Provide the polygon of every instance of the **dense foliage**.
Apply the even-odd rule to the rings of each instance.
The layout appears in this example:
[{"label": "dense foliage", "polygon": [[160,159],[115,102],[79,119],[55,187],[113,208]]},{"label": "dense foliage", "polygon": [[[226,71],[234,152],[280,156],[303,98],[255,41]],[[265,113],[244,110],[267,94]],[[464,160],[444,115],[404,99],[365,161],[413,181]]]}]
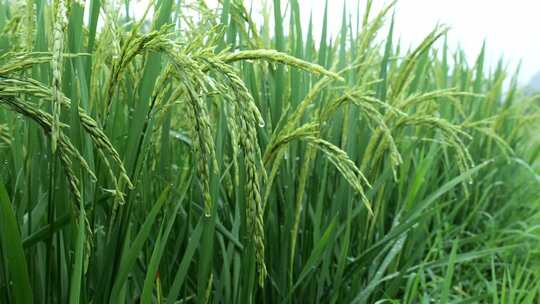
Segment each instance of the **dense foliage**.
[{"label": "dense foliage", "polygon": [[451,52],[445,43],[446,27],[437,27],[416,47],[405,51],[393,36],[392,4],[379,12],[371,11],[371,0],[352,12],[344,11],[340,34],[332,40],[325,16],[321,33],[315,33],[313,23],[302,29],[300,0],[269,3],[257,24],[241,0],[221,0],[217,9],[209,8],[204,1],[155,0],[143,18],[130,17],[132,2],[106,0],[0,1],[0,237],[0,303],[275,303],[476,303],[535,303],[540,300],[539,233],[540,190],[538,128],[538,107],[534,98],[522,94],[502,62],[492,70],[484,66],[484,49],[473,64],[468,63],[462,51]]}]

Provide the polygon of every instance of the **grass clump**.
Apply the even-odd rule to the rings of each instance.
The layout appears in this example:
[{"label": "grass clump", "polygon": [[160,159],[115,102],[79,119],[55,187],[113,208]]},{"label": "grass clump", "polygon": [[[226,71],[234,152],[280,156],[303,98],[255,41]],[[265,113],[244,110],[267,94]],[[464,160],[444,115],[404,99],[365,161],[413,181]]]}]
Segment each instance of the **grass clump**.
[{"label": "grass clump", "polygon": [[[358,8],[356,25],[344,10],[341,31],[335,39],[329,39],[326,11],[321,34],[315,33],[313,23],[302,29],[299,0],[290,0],[284,12],[281,1],[272,1],[258,25],[242,1],[223,0],[214,10],[201,1],[154,0],[141,20],[131,17],[132,2],[35,1],[0,3],[0,159],[0,261],[0,302],[12,303],[203,303],[304,302],[309,303],[454,302],[535,303],[539,300],[538,228],[539,212],[538,141],[531,129],[538,126],[537,98],[523,95],[502,62],[491,70],[485,69],[483,49],[474,63],[469,65],[462,50],[451,51],[444,40],[448,28],[436,27],[417,47],[407,50],[394,40],[391,3],[375,14],[370,0]],[[389,21],[389,33],[380,33]]]}]

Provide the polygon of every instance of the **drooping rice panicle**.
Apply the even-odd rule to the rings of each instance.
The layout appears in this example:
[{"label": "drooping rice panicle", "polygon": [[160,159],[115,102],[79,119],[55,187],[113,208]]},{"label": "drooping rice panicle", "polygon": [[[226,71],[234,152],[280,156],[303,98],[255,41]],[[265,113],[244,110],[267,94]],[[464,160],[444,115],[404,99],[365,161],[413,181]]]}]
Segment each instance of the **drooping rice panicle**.
[{"label": "drooping rice panicle", "polygon": [[225,62],[230,63],[243,60],[256,60],[274,62],[291,66],[316,74],[324,75],[339,80],[344,80],[337,74],[329,71],[319,65],[307,62],[286,54],[273,50],[265,50],[256,50],[240,51],[235,53],[225,54],[219,57]]},{"label": "drooping rice panicle", "polygon": [[59,131],[60,125],[61,105],[63,97],[62,89],[63,59],[64,47],[65,31],[67,24],[67,7],[64,0],[54,0],[54,20],[53,41],[51,65],[52,77],[52,99],[53,97],[52,109],[53,121],[51,139],[51,145],[53,152],[56,151],[57,142],[61,132]]}]

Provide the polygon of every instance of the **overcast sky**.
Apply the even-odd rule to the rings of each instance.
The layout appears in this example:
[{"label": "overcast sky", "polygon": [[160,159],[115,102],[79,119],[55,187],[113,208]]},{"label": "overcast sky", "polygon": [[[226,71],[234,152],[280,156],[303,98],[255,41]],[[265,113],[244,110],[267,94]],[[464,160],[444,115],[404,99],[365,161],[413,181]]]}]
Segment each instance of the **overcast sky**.
[{"label": "overcast sky", "polygon": [[[484,40],[487,40],[487,60],[493,66],[502,55],[510,66],[514,68],[521,59],[522,63],[520,82],[525,85],[533,75],[540,70],[540,0],[399,0],[395,10],[396,22],[395,28],[397,34],[405,45],[415,45],[421,41],[426,34],[430,32],[437,23],[442,23],[450,26],[449,43],[454,48],[460,45],[465,51],[471,64],[478,53]],[[363,9],[367,0],[329,0],[329,25],[334,35],[338,32],[340,27],[343,4],[347,5],[348,11],[355,12],[359,2]],[[304,24],[308,23],[310,13],[312,13],[314,22],[316,28],[321,26],[325,0],[299,0]],[[252,3],[253,11],[257,15],[265,0],[244,0],[248,9]],[[374,0],[376,8],[381,7],[389,1],[379,0]],[[211,6],[216,0],[206,0]]]}]

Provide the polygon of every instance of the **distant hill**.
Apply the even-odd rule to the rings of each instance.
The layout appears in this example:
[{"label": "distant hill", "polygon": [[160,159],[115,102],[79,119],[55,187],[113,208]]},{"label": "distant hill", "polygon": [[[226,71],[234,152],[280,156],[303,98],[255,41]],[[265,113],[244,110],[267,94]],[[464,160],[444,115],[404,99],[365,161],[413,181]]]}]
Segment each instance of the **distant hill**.
[{"label": "distant hill", "polygon": [[527,89],[533,91],[540,92],[540,71],[539,71],[532,77],[527,86]]}]

